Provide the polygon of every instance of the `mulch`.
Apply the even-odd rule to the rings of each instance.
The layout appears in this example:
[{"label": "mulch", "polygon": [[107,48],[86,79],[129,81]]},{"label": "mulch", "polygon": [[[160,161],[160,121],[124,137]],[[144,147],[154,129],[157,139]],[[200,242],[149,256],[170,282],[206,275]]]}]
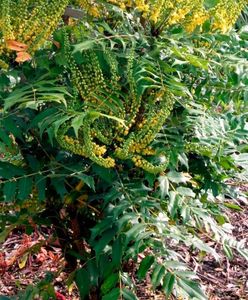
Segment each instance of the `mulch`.
[{"label": "mulch", "polygon": [[[66,285],[70,274],[63,271],[65,263],[61,252],[61,248],[57,242],[51,239],[53,231],[51,228],[41,227],[33,232],[31,235],[26,235],[23,230],[15,230],[11,232],[5,242],[0,245],[0,296],[15,296],[19,291],[24,289],[29,285],[35,284],[44,278],[47,272],[52,272],[55,274],[53,282],[59,300],[76,300],[80,299],[75,284],[71,283]],[[209,241],[219,254],[221,259],[218,262],[210,255],[201,256],[198,252],[181,245],[178,250],[184,253],[185,262],[190,265],[197,275],[210,300],[248,300],[248,261],[241,256],[235,253],[233,259],[229,260],[225,257],[219,244]],[[242,199],[237,201],[242,209],[241,211],[228,210],[227,215],[233,227],[232,231],[237,240],[245,240],[248,248],[248,206],[246,200]],[[161,292],[158,291],[154,292],[150,283],[150,278],[148,274],[144,281],[139,282],[134,278],[137,289],[138,300],[160,300],[165,299]],[[248,186],[242,186],[243,192],[248,192]],[[133,265],[132,275],[134,273],[135,265]]]}]

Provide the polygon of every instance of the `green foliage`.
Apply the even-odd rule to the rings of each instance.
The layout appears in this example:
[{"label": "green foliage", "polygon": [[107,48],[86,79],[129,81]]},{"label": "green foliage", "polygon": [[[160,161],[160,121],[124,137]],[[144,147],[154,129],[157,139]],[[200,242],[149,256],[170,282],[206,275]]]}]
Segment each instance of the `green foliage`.
[{"label": "green foliage", "polygon": [[[162,290],[166,298],[182,296],[191,299],[207,299],[197,281],[197,277],[182,260],[176,249],[181,244],[203,253],[210,253],[217,261],[220,257],[213,248],[203,241],[202,235],[219,242],[228,258],[232,259],[235,250],[248,259],[248,253],[244,241],[236,241],[227,225],[226,209],[241,209],[236,203],[237,192],[225,184],[230,178],[247,182],[248,125],[247,30],[244,26],[237,32],[222,33],[196,30],[189,34],[178,26],[161,30],[160,35],[144,24],[137,14],[126,13],[109,4],[109,17],[78,21],[73,20],[72,25],[61,24],[53,34],[54,45],[50,44],[36,52],[32,61],[17,65],[10,56],[10,70],[0,72],[0,241],[5,239],[11,230],[21,225],[30,233],[30,217],[37,224],[52,224],[64,248],[65,258],[73,270],[71,277],[77,284],[81,299],[86,299],[90,294],[101,299],[137,299],[135,285],[129,275],[127,265],[132,260],[137,265],[136,276],[139,281],[143,280],[149,271],[153,288]],[[55,298],[50,276],[36,286],[27,288],[21,299],[30,299],[38,294],[45,299]],[[205,1],[207,6],[215,6],[215,1]]]}]

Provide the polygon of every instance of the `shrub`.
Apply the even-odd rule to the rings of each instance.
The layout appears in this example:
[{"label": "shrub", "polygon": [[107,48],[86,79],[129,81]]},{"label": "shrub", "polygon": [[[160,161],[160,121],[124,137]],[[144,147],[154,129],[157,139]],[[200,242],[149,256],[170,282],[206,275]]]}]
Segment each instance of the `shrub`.
[{"label": "shrub", "polygon": [[[231,29],[245,5],[245,1],[176,1],[174,7],[171,1],[73,1],[73,7],[80,6],[83,10],[82,20],[64,18],[64,23],[59,20],[69,1],[19,1],[14,5],[12,0],[1,2],[1,48],[0,99],[1,111],[0,150],[1,239],[6,238],[10,231],[22,224],[30,232],[30,220],[37,225],[50,224],[55,228],[82,299],[94,295],[101,299],[136,299],[135,287],[125,267],[130,259],[137,263],[137,277],[140,281],[150,272],[153,287],[162,289],[167,298],[171,295],[200,299],[206,298],[194,275],[183,262],[174,245],[182,243],[218,258],[218,254],[202,240],[203,235],[218,241],[230,260],[234,249],[247,258],[248,254],[243,241],[237,242],[226,225],[225,208],[237,208],[234,199],[238,194],[225,183],[230,179],[247,180],[247,142],[248,138],[247,115],[247,31],[244,26],[235,32]],[[43,298],[54,297],[54,291],[44,291],[44,285],[53,279],[49,277],[37,286],[28,288],[23,297],[32,297],[39,292]],[[143,260],[138,258],[144,253]]]}]

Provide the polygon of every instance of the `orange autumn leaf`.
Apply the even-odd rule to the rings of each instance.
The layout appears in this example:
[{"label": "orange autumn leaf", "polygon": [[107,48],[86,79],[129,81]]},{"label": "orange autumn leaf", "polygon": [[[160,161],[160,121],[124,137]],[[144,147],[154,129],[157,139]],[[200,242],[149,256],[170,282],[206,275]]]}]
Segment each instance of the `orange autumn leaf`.
[{"label": "orange autumn leaf", "polygon": [[29,47],[25,44],[14,40],[7,40],[6,43],[8,49],[16,51],[24,51]]},{"label": "orange autumn leaf", "polygon": [[32,58],[30,54],[26,52],[22,51],[23,52],[17,52],[17,55],[15,61],[21,63],[19,62],[24,62],[30,60]]}]

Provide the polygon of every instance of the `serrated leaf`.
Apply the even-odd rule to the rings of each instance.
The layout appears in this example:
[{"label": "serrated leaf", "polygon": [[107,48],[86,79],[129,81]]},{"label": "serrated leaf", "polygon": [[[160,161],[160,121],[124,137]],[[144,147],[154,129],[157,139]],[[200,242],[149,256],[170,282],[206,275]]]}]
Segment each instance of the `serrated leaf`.
[{"label": "serrated leaf", "polygon": [[117,229],[115,228],[111,228],[103,233],[101,239],[97,241],[95,246],[94,249],[97,255],[99,255],[101,251],[105,250],[104,249],[111,240],[115,238],[114,237],[116,233]]},{"label": "serrated leaf", "polygon": [[144,278],[145,278],[146,275],[148,271],[154,262],[155,259],[154,256],[149,255],[147,256],[141,261],[137,274],[138,279],[140,280]]},{"label": "serrated leaf", "polygon": [[192,189],[184,187],[179,187],[176,189],[179,194],[185,196],[194,198],[195,196],[195,194]]},{"label": "serrated leaf", "polygon": [[74,45],[74,48],[72,53],[74,54],[79,51],[79,52],[84,51],[90,49],[92,49],[94,45],[95,41],[96,40],[87,40],[78,44]]},{"label": "serrated leaf", "polygon": [[179,207],[179,201],[180,197],[176,192],[172,191],[169,194],[169,199],[168,210],[172,218],[173,219],[174,219],[178,211]]},{"label": "serrated leaf", "polygon": [[71,123],[71,127],[74,129],[75,135],[78,139],[78,132],[80,128],[81,128],[85,121],[84,116],[85,118],[85,114],[84,113],[80,113],[82,114],[76,116],[76,117],[72,119]]},{"label": "serrated leaf", "polygon": [[85,174],[81,173],[82,174],[77,174],[76,177],[83,181],[86,185],[87,185],[94,191],[95,191],[95,187],[94,178],[91,176],[89,176]]},{"label": "serrated leaf", "polygon": [[167,177],[169,180],[170,181],[177,184],[180,183],[187,183],[189,180],[190,182],[191,176],[187,173],[178,172],[174,171],[170,171],[167,175]]},{"label": "serrated leaf", "polygon": [[135,240],[135,239],[139,233],[140,234],[144,229],[145,225],[143,224],[137,223],[139,224],[136,224],[129,230],[125,233],[126,237],[126,244],[128,244],[131,240]]},{"label": "serrated leaf", "polygon": [[167,177],[165,176],[160,176],[159,179],[159,184],[161,196],[162,199],[166,198],[164,197],[167,196],[169,191],[169,181]]}]

